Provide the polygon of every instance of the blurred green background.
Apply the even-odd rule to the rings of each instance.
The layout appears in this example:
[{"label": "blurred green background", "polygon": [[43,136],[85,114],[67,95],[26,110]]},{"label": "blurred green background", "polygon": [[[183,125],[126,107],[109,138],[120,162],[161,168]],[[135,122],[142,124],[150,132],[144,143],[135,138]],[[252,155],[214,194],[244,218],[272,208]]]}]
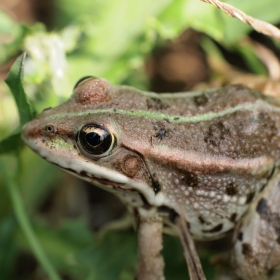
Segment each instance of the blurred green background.
[{"label": "blurred green background", "polygon": [[[48,107],[55,106],[68,98],[76,81],[83,76],[92,75],[105,78],[114,84],[125,84],[148,90],[173,92],[191,89],[200,83],[206,83],[219,78],[220,74],[212,65],[225,65],[258,75],[268,75],[267,69],[257,54],[252,39],[263,44],[279,58],[279,42],[252,32],[250,27],[225,15],[214,7],[196,0],[159,0],[155,1],[141,0],[82,0],[78,1],[60,0],[37,1],[33,0],[0,0],[0,191],[0,280],[51,279],[84,279],[88,280],[133,279],[136,263],[136,235],[132,229],[109,233],[101,240],[95,232],[108,222],[124,215],[125,209],[114,197],[63,172],[41,159],[24,146],[19,137],[22,121],[23,111],[28,112],[26,119]],[[226,1],[254,17],[276,24],[280,24],[279,5],[279,0],[252,0],[234,1]],[[172,280],[187,279],[187,270],[178,238],[165,237],[164,252],[166,263],[166,278]],[[23,84],[32,110],[24,100],[16,104],[9,88],[4,81],[13,62],[24,50],[27,54],[24,70]],[[210,262],[211,247],[198,244],[207,279],[214,279],[218,272]],[[12,81],[20,89],[21,80],[16,78]],[[215,247],[224,247],[223,243],[215,243]]]}]

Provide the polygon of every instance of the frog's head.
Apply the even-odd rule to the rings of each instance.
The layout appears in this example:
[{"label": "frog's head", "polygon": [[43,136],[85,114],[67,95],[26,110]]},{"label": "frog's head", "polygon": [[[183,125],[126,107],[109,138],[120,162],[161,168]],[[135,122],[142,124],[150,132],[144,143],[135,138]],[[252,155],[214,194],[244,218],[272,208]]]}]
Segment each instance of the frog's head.
[{"label": "frog's head", "polygon": [[26,124],[23,129],[22,136],[25,143],[35,152],[48,161],[73,174],[87,181],[112,191],[118,191],[125,200],[130,204],[138,205],[145,203],[153,204],[155,196],[152,179],[149,171],[141,154],[123,145],[123,129],[113,116],[115,109],[114,105],[119,105],[118,94],[107,80],[91,77],[87,77],[78,81],[74,88],[74,92],[71,99],[57,107],[46,109],[33,120]]}]

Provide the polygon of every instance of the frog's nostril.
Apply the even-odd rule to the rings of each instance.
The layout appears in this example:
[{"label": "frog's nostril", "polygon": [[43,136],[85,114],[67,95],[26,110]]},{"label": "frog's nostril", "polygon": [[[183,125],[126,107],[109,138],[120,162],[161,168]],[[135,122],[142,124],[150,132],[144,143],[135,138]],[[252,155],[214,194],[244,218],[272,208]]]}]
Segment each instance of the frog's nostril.
[{"label": "frog's nostril", "polygon": [[57,133],[57,128],[52,125],[46,125],[44,129],[47,133]]}]

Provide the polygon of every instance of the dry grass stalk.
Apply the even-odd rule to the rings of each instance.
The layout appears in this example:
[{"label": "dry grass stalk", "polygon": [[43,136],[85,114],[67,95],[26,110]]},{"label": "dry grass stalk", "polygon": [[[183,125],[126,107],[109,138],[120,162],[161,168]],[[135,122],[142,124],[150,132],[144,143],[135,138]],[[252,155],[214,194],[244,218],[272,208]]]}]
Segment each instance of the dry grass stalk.
[{"label": "dry grass stalk", "polygon": [[268,35],[272,37],[277,40],[280,40],[280,29],[268,23],[254,18],[246,14],[245,13],[229,4],[223,3],[217,0],[201,0],[201,1],[212,4],[230,16],[238,19],[250,25],[257,31],[266,35]]}]

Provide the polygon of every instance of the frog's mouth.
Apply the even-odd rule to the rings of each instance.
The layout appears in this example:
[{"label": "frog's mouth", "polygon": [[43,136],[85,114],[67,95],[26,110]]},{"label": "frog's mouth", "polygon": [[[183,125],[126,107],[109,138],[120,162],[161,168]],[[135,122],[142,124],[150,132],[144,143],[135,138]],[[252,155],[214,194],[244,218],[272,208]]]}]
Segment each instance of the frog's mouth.
[{"label": "frog's mouth", "polygon": [[64,167],[56,163],[48,161],[51,163],[56,166],[57,166],[62,169],[71,174],[81,178],[85,180],[89,181],[92,183],[96,183],[106,187],[111,187],[115,189],[122,189],[122,186],[124,186],[127,184],[124,182],[118,182],[110,180],[105,178],[99,177],[97,177],[85,171],[81,171],[79,172],[75,170],[70,168]]}]

